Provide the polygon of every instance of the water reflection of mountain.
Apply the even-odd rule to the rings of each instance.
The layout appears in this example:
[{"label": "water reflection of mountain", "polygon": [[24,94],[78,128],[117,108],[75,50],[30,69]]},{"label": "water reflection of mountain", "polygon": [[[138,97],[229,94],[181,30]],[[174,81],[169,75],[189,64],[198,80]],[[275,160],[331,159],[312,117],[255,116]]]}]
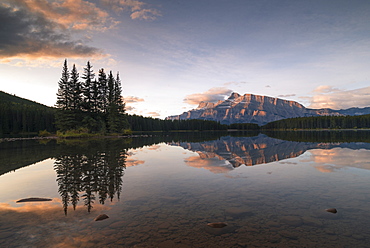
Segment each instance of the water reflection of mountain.
[{"label": "water reflection of mountain", "polygon": [[198,142],[194,143],[190,142],[173,142],[169,145],[180,146],[185,149],[197,152],[202,159],[218,158],[230,162],[234,168],[242,165],[251,166],[259,164],[274,162],[289,158],[297,157],[306,151],[312,149],[330,149],[335,147],[339,147],[353,149],[370,149],[370,143],[320,143],[306,142],[288,141],[279,139],[271,138],[264,134],[259,134],[258,136],[250,137],[237,137],[225,136],[213,141]]}]

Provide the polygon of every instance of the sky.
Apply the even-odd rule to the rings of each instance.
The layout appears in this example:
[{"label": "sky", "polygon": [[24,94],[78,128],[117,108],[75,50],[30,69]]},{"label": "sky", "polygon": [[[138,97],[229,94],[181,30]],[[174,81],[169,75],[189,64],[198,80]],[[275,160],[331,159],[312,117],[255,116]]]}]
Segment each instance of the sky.
[{"label": "sky", "polygon": [[56,101],[56,94],[64,60],[67,59],[69,68],[75,64],[81,76],[86,63],[90,61],[96,74],[101,68],[121,75],[123,95],[128,113],[163,118],[196,108],[200,101],[216,101],[226,99],[231,93],[263,95],[296,101],[307,107],[339,109],[370,106],[370,0],[364,0],[153,0],[0,0],[0,90],[53,107]]}]

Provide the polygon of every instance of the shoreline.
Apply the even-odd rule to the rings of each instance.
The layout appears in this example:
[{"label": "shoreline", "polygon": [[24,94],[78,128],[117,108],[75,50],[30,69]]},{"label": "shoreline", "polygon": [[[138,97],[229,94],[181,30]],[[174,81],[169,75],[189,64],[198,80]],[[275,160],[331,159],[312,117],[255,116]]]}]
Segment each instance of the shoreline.
[{"label": "shoreline", "polygon": [[123,136],[118,135],[114,136],[103,136],[83,137],[67,137],[69,138],[63,137],[52,136],[46,137],[41,137],[37,136],[33,137],[29,137],[9,138],[0,138],[0,143],[3,142],[8,142],[24,140],[56,140],[61,139],[59,140],[74,139],[88,139],[99,138],[97,139],[104,138],[129,138],[146,137],[150,137],[153,135],[121,135]]}]

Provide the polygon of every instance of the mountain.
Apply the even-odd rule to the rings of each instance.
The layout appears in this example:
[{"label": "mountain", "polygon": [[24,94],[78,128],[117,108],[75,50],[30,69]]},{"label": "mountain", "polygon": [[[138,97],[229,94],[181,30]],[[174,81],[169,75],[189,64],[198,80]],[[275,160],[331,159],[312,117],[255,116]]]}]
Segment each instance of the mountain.
[{"label": "mountain", "polygon": [[255,123],[261,125],[274,121],[283,119],[299,117],[320,116],[334,115],[337,116],[370,114],[370,107],[364,108],[352,108],[344,110],[320,109],[310,109],[305,107],[297,102],[272,97],[249,94],[240,95],[234,92],[230,96],[229,98],[223,101],[218,101],[217,103],[201,102],[197,108],[183,113],[180,115],[170,116],[165,119],[172,120],[198,119],[207,120],[218,121],[223,124],[242,123]]}]

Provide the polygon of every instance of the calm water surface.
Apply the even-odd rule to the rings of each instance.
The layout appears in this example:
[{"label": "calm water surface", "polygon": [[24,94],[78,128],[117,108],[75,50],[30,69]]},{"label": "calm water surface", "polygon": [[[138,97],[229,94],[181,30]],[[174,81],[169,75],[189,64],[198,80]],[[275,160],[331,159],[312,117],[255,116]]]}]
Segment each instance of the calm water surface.
[{"label": "calm water surface", "polygon": [[[56,142],[18,141],[0,143],[0,213],[0,247],[370,247],[370,193],[370,133],[365,132],[339,133],[322,133],[238,134],[212,135],[147,137],[143,138]],[[50,198],[52,201],[16,203],[16,201],[32,197]],[[228,226],[221,228],[207,227],[207,223],[224,222]],[[99,214],[106,214],[110,218],[100,221],[93,221]],[[329,208],[337,208],[337,214],[324,211]]]}]

